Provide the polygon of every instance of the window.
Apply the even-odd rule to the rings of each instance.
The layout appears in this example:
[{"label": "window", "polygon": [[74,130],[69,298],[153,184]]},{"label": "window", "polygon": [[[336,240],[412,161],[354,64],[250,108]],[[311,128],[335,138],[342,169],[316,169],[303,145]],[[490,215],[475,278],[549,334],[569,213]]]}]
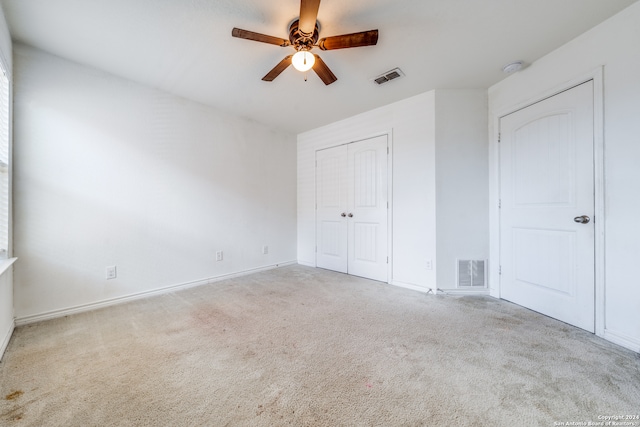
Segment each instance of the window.
[{"label": "window", "polygon": [[10,81],[4,65],[0,60],[0,259],[7,259],[9,252],[10,216],[10,144]]}]

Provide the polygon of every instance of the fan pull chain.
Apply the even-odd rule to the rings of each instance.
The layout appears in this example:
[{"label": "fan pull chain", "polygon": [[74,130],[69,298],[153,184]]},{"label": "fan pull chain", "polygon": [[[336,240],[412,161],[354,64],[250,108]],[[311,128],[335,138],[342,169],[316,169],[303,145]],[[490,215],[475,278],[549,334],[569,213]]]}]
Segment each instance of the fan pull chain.
[{"label": "fan pull chain", "polygon": [[[303,59],[304,60],[304,64],[306,67],[307,61],[307,56],[305,52]],[[307,72],[305,72],[304,75],[304,80],[306,83],[307,79]]]}]

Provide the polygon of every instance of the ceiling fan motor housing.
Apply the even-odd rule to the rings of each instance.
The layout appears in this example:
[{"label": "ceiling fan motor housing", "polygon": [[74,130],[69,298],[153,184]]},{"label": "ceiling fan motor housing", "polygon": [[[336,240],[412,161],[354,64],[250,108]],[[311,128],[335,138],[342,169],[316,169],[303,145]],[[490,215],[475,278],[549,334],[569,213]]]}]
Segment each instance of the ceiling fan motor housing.
[{"label": "ceiling fan motor housing", "polygon": [[289,38],[290,41],[297,51],[305,51],[311,50],[318,40],[319,36],[319,28],[317,22],[314,28],[313,34],[306,34],[299,30],[298,25],[300,20],[296,20],[290,25]]}]

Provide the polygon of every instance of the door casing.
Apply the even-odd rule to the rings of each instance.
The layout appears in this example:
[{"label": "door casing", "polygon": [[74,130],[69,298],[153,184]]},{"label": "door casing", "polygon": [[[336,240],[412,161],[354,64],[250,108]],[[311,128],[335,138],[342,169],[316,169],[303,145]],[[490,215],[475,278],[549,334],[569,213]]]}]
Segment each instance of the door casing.
[{"label": "door casing", "polygon": [[491,113],[492,123],[490,142],[490,252],[489,278],[490,294],[495,297],[500,298],[500,275],[499,271],[500,249],[500,212],[499,208],[500,192],[500,154],[498,141],[501,118],[507,115],[586,82],[592,80],[594,89],[594,193],[595,263],[594,277],[595,281],[595,333],[599,336],[606,336],[605,313],[605,257],[604,234],[605,229],[604,206],[605,197],[604,192],[604,114],[603,101],[604,97],[603,74],[603,67],[597,68],[548,90],[538,94],[522,102]]},{"label": "door casing", "polygon": [[501,205],[500,215],[501,229],[501,298],[502,298],[595,333],[594,223],[577,224],[573,218],[582,215],[594,216],[593,163],[593,80],[584,83],[502,118],[500,124],[501,185],[500,189]]},{"label": "door casing", "polygon": [[[388,153],[387,158],[387,198],[388,202],[387,221],[387,254],[388,258],[387,269],[387,284],[393,284],[393,248],[392,244],[393,240],[393,173],[393,129],[388,130],[359,137],[348,139],[341,143],[324,146],[316,150],[316,159],[317,157],[317,152],[323,150],[366,140],[382,136],[386,136],[387,140]],[[317,226],[314,227],[315,234],[316,250],[318,241]],[[316,173],[314,173],[314,192],[317,191]],[[318,224],[317,209],[314,218],[314,223]],[[317,193],[313,199],[317,200]],[[313,262],[317,265],[316,258]]]}]

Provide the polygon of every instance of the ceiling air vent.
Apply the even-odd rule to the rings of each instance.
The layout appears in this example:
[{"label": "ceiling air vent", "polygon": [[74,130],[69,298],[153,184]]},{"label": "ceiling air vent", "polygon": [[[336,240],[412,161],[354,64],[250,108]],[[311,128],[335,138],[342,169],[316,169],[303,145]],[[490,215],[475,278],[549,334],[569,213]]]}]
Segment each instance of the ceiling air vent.
[{"label": "ceiling air vent", "polygon": [[373,81],[379,85],[390,81],[397,78],[404,76],[404,73],[398,68],[394,69],[386,72],[381,75],[374,78],[373,77]]},{"label": "ceiling air vent", "polygon": [[458,288],[486,288],[486,277],[485,260],[458,260],[457,271],[457,282]]}]

